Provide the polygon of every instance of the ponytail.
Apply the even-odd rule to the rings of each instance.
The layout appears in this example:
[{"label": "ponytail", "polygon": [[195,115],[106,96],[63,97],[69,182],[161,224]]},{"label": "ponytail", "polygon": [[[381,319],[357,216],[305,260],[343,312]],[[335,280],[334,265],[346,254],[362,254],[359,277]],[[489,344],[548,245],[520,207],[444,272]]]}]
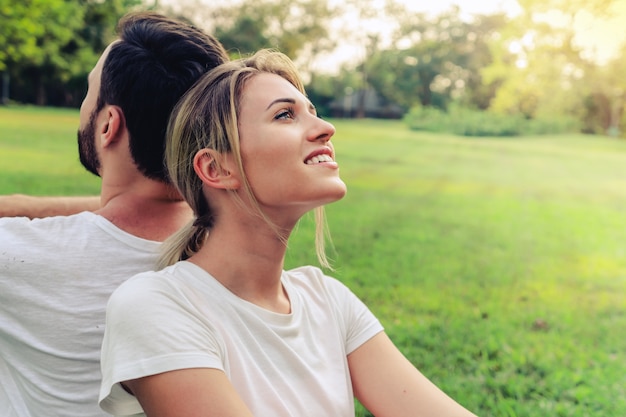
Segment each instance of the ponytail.
[{"label": "ponytail", "polygon": [[203,224],[197,220],[190,222],[172,235],[164,242],[161,251],[157,264],[157,270],[159,270],[189,258],[199,250],[203,245],[208,235],[209,231]]}]

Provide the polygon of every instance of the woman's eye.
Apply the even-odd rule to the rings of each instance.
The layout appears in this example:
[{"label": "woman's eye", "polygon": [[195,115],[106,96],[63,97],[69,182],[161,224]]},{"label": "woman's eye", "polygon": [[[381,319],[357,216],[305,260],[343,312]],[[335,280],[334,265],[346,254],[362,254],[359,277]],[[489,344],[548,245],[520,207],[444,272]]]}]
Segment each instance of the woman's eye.
[{"label": "woman's eye", "polygon": [[284,110],[280,112],[275,116],[275,119],[279,120],[280,119],[284,119],[293,118],[293,112],[290,110]]}]

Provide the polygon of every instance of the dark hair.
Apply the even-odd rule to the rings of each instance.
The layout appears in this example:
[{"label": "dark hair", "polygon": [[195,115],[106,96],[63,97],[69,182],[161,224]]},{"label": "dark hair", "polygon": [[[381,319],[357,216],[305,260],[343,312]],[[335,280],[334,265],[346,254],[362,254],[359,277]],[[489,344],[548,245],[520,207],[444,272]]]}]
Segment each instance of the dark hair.
[{"label": "dark hair", "polygon": [[217,39],[190,25],[152,12],[139,12],[125,15],[118,24],[119,41],[113,44],[103,66],[100,90],[96,110],[101,110],[107,104],[119,106],[124,114],[129,135],[131,156],[138,168],[146,177],[164,182],[169,182],[164,162],[165,136],[170,113],[181,96],[207,71],[228,60],[228,55]]}]

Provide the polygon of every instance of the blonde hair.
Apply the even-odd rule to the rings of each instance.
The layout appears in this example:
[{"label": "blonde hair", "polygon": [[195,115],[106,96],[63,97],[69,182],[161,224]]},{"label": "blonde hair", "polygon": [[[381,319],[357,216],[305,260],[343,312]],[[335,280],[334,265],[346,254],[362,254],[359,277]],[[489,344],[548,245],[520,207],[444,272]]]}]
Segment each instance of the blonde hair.
[{"label": "blonde hair", "polygon": [[[240,150],[240,141],[238,129],[238,117],[242,92],[246,82],[259,73],[269,73],[279,75],[305,94],[303,83],[292,61],[284,54],[271,50],[261,50],[252,56],[222,64],[201,77],[179,102],[171,114],[168,126],[166,143],[165,160],[170,179],[193,210],[195,219],[176,233],[165,242],[158,264],[159,269],[190,257],[201,248],[209,233],[214,221],[212,210],[202,191],[202,182],[194,171],[193,162],[196,153],[202,149],[213,149],[219,154],[232,154],[239,170],[242,174],[244,191],[252,205],[252,210],[269,224],[286,244],[288,240],[281,235],[279,229],[264,214],[255,196],[245,175]],[[316,232],[315,236],[317,257],[322,266],[331,268],[325,253],[325,239],[328,235],[323,206],[315,209]]]}]

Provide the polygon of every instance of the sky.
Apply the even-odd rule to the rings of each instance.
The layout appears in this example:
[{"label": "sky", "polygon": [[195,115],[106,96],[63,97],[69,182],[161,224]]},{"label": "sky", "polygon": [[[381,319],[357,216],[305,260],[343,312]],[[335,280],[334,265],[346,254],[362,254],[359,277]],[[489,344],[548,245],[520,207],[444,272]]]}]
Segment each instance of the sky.
[{"label": "sky", "polygon": [[449,9],[455,5],[460,7],[461,11],[469,15],[474,14],[487,14],[499,12],[504,12],[510,15],[518,14],[520,9],[516,0],[439,0],[435,2],[426,0],[401,0],[400,2],[405,4],[410,10],[437,14]]}]

